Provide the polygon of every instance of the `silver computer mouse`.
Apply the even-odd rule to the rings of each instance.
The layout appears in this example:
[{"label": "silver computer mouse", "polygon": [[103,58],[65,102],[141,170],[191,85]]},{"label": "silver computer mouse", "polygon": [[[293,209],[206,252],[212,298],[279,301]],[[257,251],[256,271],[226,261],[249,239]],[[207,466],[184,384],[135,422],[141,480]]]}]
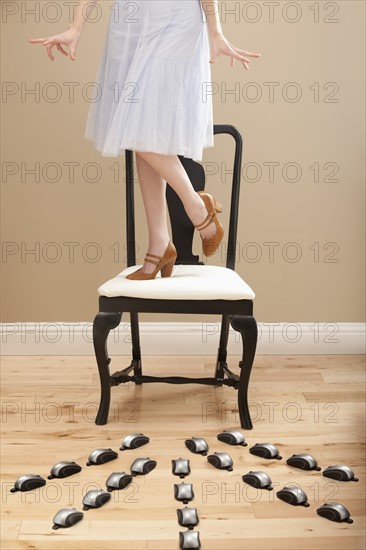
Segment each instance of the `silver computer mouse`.
[{"label": "silver computer mouse", "polygon": [[114,451],[110,448],[104,448],[102,449],[96,449],[91,452],[89,456],[88,463],[87,461],[86,466],[103,464],[115,459],[118,457],[118,453]]},{"label": "silver computer mouse", "polygon": [[33,474],[24,474],[15,481],[14,486],[10,491],[12,493],[19,491],[23,492],[32,490],[40,487],[46,485],[46,480],[39,475]]},{"label": "silver computer mouse", "polygon": [[282,459],[277,448],[274,444],[270,443],[257,443],[253,446],[249,450],[250,453],[261,457],[267,459]]},{"label": "silver computer mouse", "polygon": [[106,481],[106,486],[108,491],[118,490],[123,489],[131,483],[133,479],[132,475],[125,472],[112,472]]},{"label": "silver computer mouse", "polygon": [[287,464],[293,467],[305,470],[314,470],[319,471],[322,469],[318,465],[317,461],[312,455],[308,454],[294,454],[286,460]]},{"label": "silver computer mouse", "polygon": [[156,466],[157,462],[153,460],[148,457],[144,458],[139,458],[134,461],[130,467],[131,473],[133,476],[138,475],[145,475],[152,471]]},{"label": "silver computer mouse", "polygon": [[185,445],[192,453],[199,454],[206,456],[209,448],[207,443],[205,439],[203,438],[192,437],[192,438],[185,440]]},{"label": "silver computer mouse", "polygon": [[326,503],[317,509],[317,514],[328,519],[332,521],[339,522],[353,523],[353,521],[350,517],[350,513],[347,508],[343,505],[337,502],[333,503]]},{"label": "silver computer mouse", "polygon": [[181,484],[174,484],[174,493],[175,499],[184,503],[185,504],[194,499],[193,484],[189,483],[182,482]]},{"label": "silver computer mouse", "polygon": [[74,462],[70,462],[66,461],[64,462],[60,462],[56,464],[52,467],[50,475],[49,474],[48,479],[61,478],[68,477],[77,473],[81,471],[81,466]]},{"label": "silver computer mouse", "polygon": [[80,511],[75,508],[71,507],[69,508],[64,508],[59,510],[56,514],[53,519],[54,524],[52,528],[54,529],[65,528],[71,527],[81,520],[84,516],[83,512]]},{"label": "silver computer mouse", "polygon": [[111,499],[111,494],[101,489],[94,489],[96,490],[91,490],[87,492],[83,499],[83,509],[88,510],[91,508],[99,508]]},{"label": "silver computer mouse", "polygon": [[184,550],[189,549],[200,549],[201,545],[199,536],[199,532],[191,530],[190,530],[183,532],[179,532],[179,538],[180,548]]},{"label": "silver computer mouse", "polygon": [[199,522],[198,516],[196,508],[190,508],[186,507],[182,509],[177,509],[178,522],[180,526],[186,527],[189,529],[193,529]]},{"label": "silver computer mouse", "polygon": [[357,482],[359,480],[355,475],[352,469],[346,465],[339,464],[333,465],[326,467],[323,472],[323,476],[341,481],[353,481]]},{"label": "silver computer mouse", "polygon": [[208,462],[218,469],[225,469],[229,471],[233,471],[233,461],[229,454],[225,452],[216,452],[212,454],[207,456],[207,458]]},{"label": "silver computer mouse", "polygon": [[120,450],[133,449],[135,449],[147,444],[150,440],[149,437],[145,436],[146,435],[139,433],[141,434],[131,434],[127,435],[123,440],[122,438]]},{"label": "silver computer mouse", "polygon": [[301,505],[307,507],[309,507],[308,498],[305,492],[300,488],[296,486],[288,486],[277,492],[276,493],[277,497],[282,500],[292,505]]},{"label": "silver computer mouse", "polygon": [[242,476],[243,481],[253,487],[262,489],[273,490],[272,483],[271,479],[268,474],[262,471],[250,471]]},{"label": "silver computer mouse", "polygon": [[224,430],[224,431],[217,435],[217,439],[230,445],[236,445],[247,446],[247,444],[243,435],[240,431],[234,430]]},{"label": "silver computer mouse", "polygon": [[190,461],[187,459],[178,458],[180,459],[172,460],[172,472],[173,474],[182,478],[190,474],[191,470],[190,469]]}]

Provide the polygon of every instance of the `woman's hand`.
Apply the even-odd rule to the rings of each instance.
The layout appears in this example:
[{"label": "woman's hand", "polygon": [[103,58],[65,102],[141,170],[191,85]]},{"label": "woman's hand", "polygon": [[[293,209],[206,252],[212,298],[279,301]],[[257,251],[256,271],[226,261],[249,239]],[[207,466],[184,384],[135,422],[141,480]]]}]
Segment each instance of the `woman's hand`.
[{"label": "woman's hand", "polygon": [[248,71],[249,67],[250,59],[248,57],[258,58],[262,54],[258,53],[252,53],[238,48],[234,46],[221,34],[211,38],[211,50],[210,63],[215,63],[217,58],[221,55],[228,55],[231,59],[231,66],[233,67],[234,63],[234,59],[236,59],[243,63],[244,66]]},{"label": "woman's hand", "polygon": [[81,31],[70,25],[67,31],[60,34],[43,38],[33,39],[28,39],[32,43],[42,43],[42,45],[46,46],[48,55],[51,60],[54,61],[54,58],[52,54],[52,49],[55,45],[59,51],[64,55],[69,56],[68,52],[63,49],[62,45],[68,46],[70,50],[70,59],[75,61],[75,54],[77,45],[81,35]]}]

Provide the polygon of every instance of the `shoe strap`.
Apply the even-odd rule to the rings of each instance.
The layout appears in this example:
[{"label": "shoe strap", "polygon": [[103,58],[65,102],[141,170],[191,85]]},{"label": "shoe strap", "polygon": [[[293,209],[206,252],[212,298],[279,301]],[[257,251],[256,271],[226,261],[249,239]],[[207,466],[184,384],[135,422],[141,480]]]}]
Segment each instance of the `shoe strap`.
[{"label": "shoe strap", "polygon": [[146,257],[145,257],[144,261],[147,262],[152,263],[156,265],[158,265],[160,262],[160,260],[158,261],[153,260]]},{"label": "shoe strap", "polygon": [[155,258],[159,259],[162,257],[160,256],[148,253],[145,255]]},{"label": "shoe strap", "polygon": [[199,229],[199,231],[205,228],[210,224],[214,217],[215,213],[214,209],[213,211],[208,213],[204,221],[201,223],[195,226],[198,231]]}]

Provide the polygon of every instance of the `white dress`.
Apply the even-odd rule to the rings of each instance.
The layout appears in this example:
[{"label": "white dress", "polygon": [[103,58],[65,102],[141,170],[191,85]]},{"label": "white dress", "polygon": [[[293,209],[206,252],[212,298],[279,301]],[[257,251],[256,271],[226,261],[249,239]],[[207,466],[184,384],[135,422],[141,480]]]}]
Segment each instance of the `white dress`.
[{"label": "white dress", "polygon": [[90,104],[86,124],[85,137],[93,141],[95,147],[104,156],[119,156],[125,149],[154,152],[169,155],[181,155],[198,161],[202,160],[203,148],[214,146],[211,80],[210,51],[206,17],[200,0],[116,0],[112,5],[103,52],[95,83],[92,88],[94,95],[89,93]]}]

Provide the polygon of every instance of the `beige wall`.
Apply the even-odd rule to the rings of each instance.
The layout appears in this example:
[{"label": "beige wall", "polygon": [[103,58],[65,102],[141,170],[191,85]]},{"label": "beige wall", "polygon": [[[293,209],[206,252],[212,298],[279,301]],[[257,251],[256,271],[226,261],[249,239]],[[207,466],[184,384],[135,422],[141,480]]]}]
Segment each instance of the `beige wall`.
[{"label": "beige wall", "polygon": [[[275,9],[273,22],[263,2],[229,2],[221,2],[222,10],[236,9],[236,21],[232,15],[222,22],[225,35],[236,46],[262,54],[261,60],[253,61],[249,72],[236,63],[232,69],[228,58],[220,57],[212,69],[212,78],[220,92],[214,96],[214,123],[235,125],[244,137],[244,166],[241,191],[237,272],[256,290],[255,315],[259,322],[295,321],[300,322],[364,321],[364,252],[363,229],[364,205],[364,3],[359,1],[323,2],[281,2]],[[112,2],[102,0],[102,20],[97,24],[88,23],[79,43],[76,61],[72,62],[54,49],[55,61],[50,61],[43,46],[29,44],[28,38],[47,36],[65,30],[68,23],[67,12],[54,24],[19,11],[2,23],[2,80],[15,89],[2,103],[2,239],[14,252],[3,258],[1,314],[3,322],[30,321],[91,321],[97,310],[97,287],[125,268],[124,156],[114,159],[102,157],[83,136],[88,106],[80,91],[85,84],[95,79]],[[224,172],[231,162],[231,138],[215,137],[216,149],[206,149],[203,163],[215,168],[217,175],[208,177],[208,187],[224,204],[223,220],[227,222],[229,179]],[[142,261],[147,244],[147,234],[140,192],[136,181],[138,261]],[[20,93],[39,85],[44,91],[50,82],[57,83],[61,92],[60,100],[53,102]],[[209,317],[142,314],[141,321],[169,320],[200,321]],[[59,165],[60,179],[54,183],[41,175],[48,162]],[[94,162],[102,175],[98,182],[87,181],[82,169]],[[97,243],[103,255],[97,262],[87,261],[83,248],[92,255],[94,251],[87,243]],[[78,82],[74,102],[68,99],[66,82]],[[30,170],[39,162],[41,174],[37,182],[31,173],[21,176],[22,169]],[[24,245],[30,249],[39,246],[40,256],[22,256],[20,250]],[[30,9],[47,3],[9,2],[20,10],[22,3]],[[74,180],[70,179],[66,163],[77,163]],[[68,242],[78,243],[73,262],[69,256]],[[55,251],[48,243],[56,243],[61,256],[56,262],[51,261]],[[228,90],[237,87],[242,98],[224,93],[225,85]],[[295,18],[295,7],[303,11],[298,21],[291,23],[285,20]],[[269,163],[276,163],[273,182],[269,176]],[[257,102],[249,101],[255,89],[262,94]],[[288,163],[296,163],[301,178],[294,183],[295,168]],[[195,235],[195,253],[201,253],[200,238]],[[319,6],[319,22],[313,22],[316,15],[310,6]],[[291,101],[295,88],[302,95],[296,103]],[[114,257],[115,242],[120,244],[120,259]],[[218,254],[208,262],[224,265]],[[273,100],[269,97],[270,83],[275,83]],[[256,168],[262,171],[258,181],[254,181]],[[120,178],[115,180],[115,170],[119,164]],[[314,179],[317,165],[319,169],[319,182]],[[4,169],[17,172],[4,176]],[[300,256],[297,262],[291,261],[295,253]],[[56,172],[50,169],[48,177],[53,178]],[[257,11],[258,21],[250,23]],[[86,178],[95,177],[91,169]],[[281,13],[287,4],[288,13]]]}]

